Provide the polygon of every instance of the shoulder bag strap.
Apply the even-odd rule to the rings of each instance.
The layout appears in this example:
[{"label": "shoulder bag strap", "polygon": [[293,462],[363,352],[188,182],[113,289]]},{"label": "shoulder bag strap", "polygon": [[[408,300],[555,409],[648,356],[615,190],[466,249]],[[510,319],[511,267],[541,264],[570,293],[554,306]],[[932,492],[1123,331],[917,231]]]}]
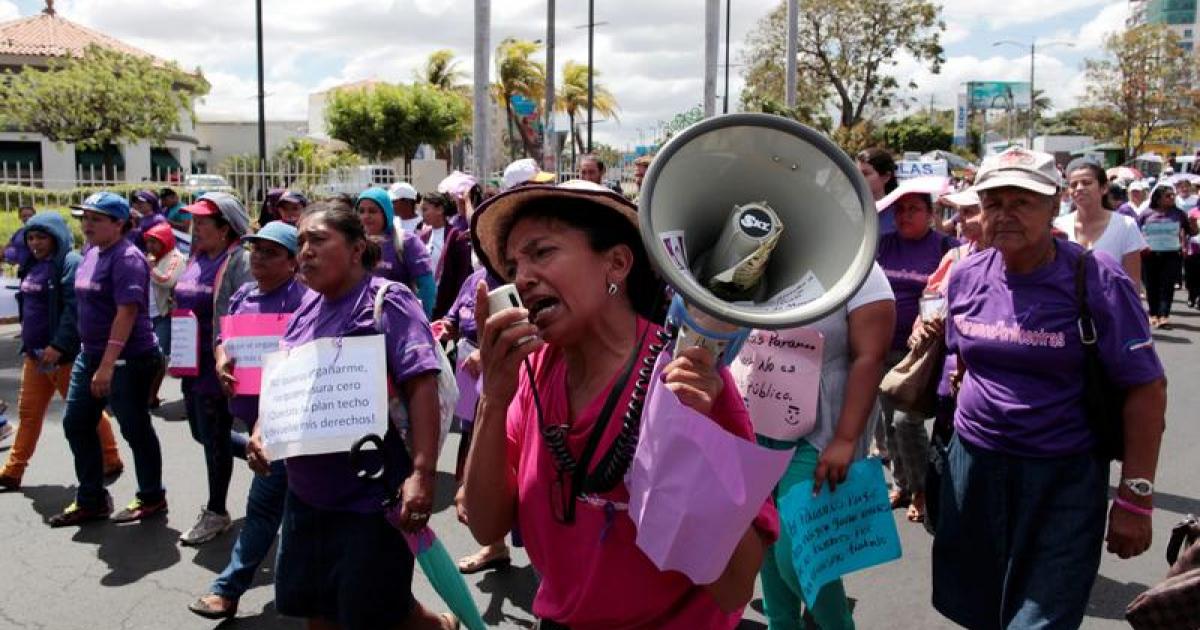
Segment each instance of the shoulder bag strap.
[{"label": "shoulder bag strap", "polygon": [[1090,359],[1096,351],[1097,333],[1087,297],[1086,281],[1088,261],[1092,256],[1092,250],[1087,250],[1080,257],[1076,267],[1075,280],[1075,290],[1077,306],[1079,311],[1078,325],[1081,341],[1087,354]]}]

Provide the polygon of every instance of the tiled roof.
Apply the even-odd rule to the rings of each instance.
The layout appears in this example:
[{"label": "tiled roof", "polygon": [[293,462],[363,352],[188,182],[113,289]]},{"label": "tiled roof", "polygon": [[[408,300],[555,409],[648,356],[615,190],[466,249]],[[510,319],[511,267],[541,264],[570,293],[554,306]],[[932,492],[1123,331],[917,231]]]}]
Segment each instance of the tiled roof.
[{"label": "tiled roof", "polygon": [[7,22],[0,23],[0,55],[12,55],[49,57],[80,56],[88,45],[93,44],[106,48],[142,57],[154,58],[156,63],[166,63],[146,52],[97,31],[87,28],[56,15],[44,13]]}]

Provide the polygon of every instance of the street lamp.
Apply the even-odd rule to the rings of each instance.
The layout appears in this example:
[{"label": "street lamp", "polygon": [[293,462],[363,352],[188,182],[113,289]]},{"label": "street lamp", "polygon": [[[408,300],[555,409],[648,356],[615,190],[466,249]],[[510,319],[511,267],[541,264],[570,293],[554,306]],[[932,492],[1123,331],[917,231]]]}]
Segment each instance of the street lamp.
[{"label": "street lamp", "polygon": [[[1029,104],[1029,116],[1028,149],[1032,151],[1034,138],[1036,132],[1035,87],[1035,62],[1037,43],[1036,36],[1029,42],[1030,64],[1029,87],[1030,91]],[[1042,43],[1043,48],[1054,46],[1074,47],[1075,43],[1064,41],[1051,41]],[[1010,45],[1025,48],[1023,43],[1011,40],[993,41],[993,47],[1004,45]]]}]

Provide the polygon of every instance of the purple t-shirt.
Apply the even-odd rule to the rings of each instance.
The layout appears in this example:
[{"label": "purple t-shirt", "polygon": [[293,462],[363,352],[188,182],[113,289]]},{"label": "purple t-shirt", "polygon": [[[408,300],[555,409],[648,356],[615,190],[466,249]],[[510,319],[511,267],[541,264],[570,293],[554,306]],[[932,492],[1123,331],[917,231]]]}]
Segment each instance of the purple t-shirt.
[{"label": "purple t-shirt", "polygon": [[[433,335],[420,303],[407,287],[393,282],[387,294],[379,326],[374,320],[374,303],[378,289],[391,281],[368,274],[358,285],[336,300],[327,300],[323,295],[311,291],[306,294],[290,321],[281,345],[285,348],[292,348],[319,338],[377,335],[382,330],[385,337],[389,381],[397,386],[413,377],[440,370],[440,365],[433,347]],[[287,463],[290,490],[306,503],[326,510],[345,510],[364,513],[379,512],[385,495],[380,483],[359,479],[350,465],[347,452],[288,458]],[[406,461],[388,461],[389,466],[404,468]]]},{"label": "purple t-shirt", "polygon": [[929,277],[938,267],[944,254],[950,249],[958,245],[957,240],[931,230],[920,240],[903,239],[897,231],[880,237],[877,253],[877,261],[887,277],[896,299],[896,318],[892,346],[893,351],[907,349],[907,340],[911,333],[913,324],[919,314],[919,300],[926,287]]},{"label": "purple t-shirt", "polygon": [[[257,282],[246,283],[234,293],[230,300],[229,315],[242,315],[288,313],[294,312],[300,305],[303,298],[309,290],[295,277],[265,294],[260,292]],[[239,395],[229,399],[229,410],[232,415],[246,423],[248,427],[252,428],[258,417],[259,396]]]},{"label": "purple t-shirt", "polygon": [[380,260],[373,273],[381,277],[410,286],[420,276],[433,273],[432,262],[427,248],[418,235],[412,231],[405,231],[403,237],[403,261],[399,261],[393,241],[389,238],[385,239],[380,243],[382,252]]},{"label": "purple t-shirt", "polygon": [[[981,251],[958,264],[949,282],[948,297],[947,343],[949,352],[959,352],[967,367],[958,400],[954,426],[963,440],[990,450],[1025,457],[1065,456],[1087,452],[1095,442],[1084,413],[1082,379],[1084,352],[1080,341],[1075,286],[1076,264],[1085,251],[1078,245],[1055,238],[1056,259],[1029,274],[1006,273],[1001,254],[995,250]],[[1099,354],[1112,384],[1123,389],[1154,381],[1164,375],[1136,289],[1115,259],[1097,250],[1087,276],[1087,296],[1097,330]]]},{"label": "purple t-shirt", "polygon": [[20,291],[23,297],[22,302],[23,318],[21,324],[22,343],[27,352],[45,349],[52,339],[53,332],[50,328],[50,286],[56,267],[54,261],[47,259],[36,262],[30,266],[25,277],[20,284]]},{"label": "purple t-shirt", "polygon": [[479,268],[463,282],[455,301],[444,317],[458,328],[459,336],[473,344],[478,345],[477,336],[478,332],[474,314],[474,309],[476,301],[476,286],[480,280],[486,280],[489,290],[495,289],[501,284],[499,280],[488,275],[486,268]]},{"label": "purple t-shirt", "polygon": [[77,269],[75,279],[78,315],[78,325],[84,354],[101,356],[105,351],[111,328],[119,305],[136,304],[138,308],[134,323],[120,357],[125,358],[140,357],[159,350],[147,309],[150,268],[144,254],[128,240],[121,239],[103,250],[97,247],[88,247]]},{"label": "purple t-shirt", "polygon": [[210,258],[207,254],[197,251],[190,259],[174,290],[176,309],[192,311],[198,321],[199,345],[199,376],[192,378],[182,378],[182,386],[185,392],[218,396],[222,393],[215,369],[213,330],[214,300],[216,277],[230,250],[227,248],[214,258]]},{"label": "purple t-shirt", "polygon": [[1139,214],[1131,202],[1124,202],[1114,210],[1116,213],[1128,216],[1136,220]]},{"label": "purple t-shirt", "polygon": [[1178,252],[1183,246],[1183,235],[1188,229],[1189,221],[1186,213],[1175,206],[1164,211],[1147,209],[1138,218],[1138,222],[1151,252]]}]

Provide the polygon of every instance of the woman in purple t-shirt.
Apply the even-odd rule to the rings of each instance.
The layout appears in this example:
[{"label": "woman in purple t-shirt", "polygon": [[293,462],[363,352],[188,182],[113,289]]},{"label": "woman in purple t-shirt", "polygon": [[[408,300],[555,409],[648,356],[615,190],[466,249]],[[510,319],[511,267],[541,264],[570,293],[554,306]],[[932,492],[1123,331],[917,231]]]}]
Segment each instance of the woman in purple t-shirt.
[{"label": "woman in purple t-shirt", "polygon": [[381,249],[380,259],[374,271],[377,276],[405,284],[417,295],[423,305],[426,316],[431,317],[434,309],[437,290],[430,255],[417,233],[403,229],[395,219],[392,202],[386,191],[380,188],[368,188],[359,195],[355,208],[370,238],[378,243]]},{"label": "woman in purple t-shirt", "polygon": [[[434,477],[440,429],[436,375],[440,368],[431,330],[418,301],[408,288],[370,274],[378,261],[379,251],[352,210],[337,203],[318,202],[308,209],[299,223],[300,274],[311,289],[293,315],[281,344],[288,349],[319,339],[384,334],[389,381],[406,404],[410,419],[406,449],[399,436],[400,426],[389,427],[381,456],[387,458],[388,485],[398,487],[399,503],[387,511],[382,505],[388,495],[377,481],[357,476],[346,452],[287,458],[288,488],[276,569],[276,604],[281,614],[309,618],[310,628],[326,628],[333,624],[345,628],[456,627],[453,615],[436,615],[425,610],[410,594],[414,558],[400,530],[416,533],[427,525],[433,507]],[[270,465],[257,425],[247,449],[247,459],[256,472],[267,474]],[[375,304],[381,296],[382,308],[377,322]]]},{"label": "woman in purple t-shirt", "polygon": [[82,217],[82,230],[90,246],[75,272],[75,290],[82,349],[72,369],[63,426],[74,457],[78,484],[75,501],[61,513],[48,519],[53,528],[109,518],[113,501],[104,487],[103,458],[97,427],[106,405],[114,410],[123,435],[133,451],[138,487],[136,498],[125,508],[111,517],[114,522],[129,522],[167,513],[167,504],[161,479],[162,463],[160,446],[149,415],[149,389],[162,360],[148,314],[150,268],[145,256],[124,235],[129,230],[130,208],[125,198],[103,191],[89,196],[83,203],[72,207],[76,216]]},{"label": "woman in purple t-shirt", "polygon": [[199,545],[210,541],[230,527],[231,518],[226,509],[226,500],[233,467],[232,447],[229,439],[233,419],[220,386],[215,367],[215,340],[219,334],[221,317],[227,314],[231,295],[250,279],[248,253],[239,241],[248,231],[249,217],[242,204],[229,195],[209,193],[187,208],[193,217],[191,257],[174,290],[176,312],[182,311],[195,318],[198,333],[197,352],[198,375],[182,378],[182,387],[191,435],[204,449],[209,498],[194,526],[180,535],[180,543],[187,545]]},{"label": "woman in purple t-shirt", "polygon": [[1052,155],[1015,148],[984,161],[974,186],[981,196],[985,237],[993,246],[958,263],[948,285],[947,347],[959,357],[960,386],[951,442],[942,480],[933,552],[933,604],[944,616],[967,628],[1077,628],[1081,624],[1099,565],[1105,526],[1109,463],[1095,452],[1097,441],[1085,410],[1084,381],[1085,353],[1076,284],[1077,273],[1083,270],[1087,303],[1094,320],[1095,348],[1111,386],[1125,391],[1124,422],[1125,449],[1118,492],[1108,516],[1108,550],[1124,558],[1140,555],[1150,546],[1152,495],[1166,402],[1164,377],[1134,285],[1112,257],[1054,237],[1050,229],[1063,183]]},{"label": "woman in purple t-shirt", "polygon": [[1169,318],[1175,291],[1182,269],[1182,246],[1187,237],[1195,234],[1196,230],[1184,212],[1178,208],[1175,202],[1175,190],[1169,185],[1164,184],[1156,187],[1152,192],[1148,208],[1139,216],[1138,223],[1149,247],[1144,266],[1145,285],[1151,325],[1155,328],[1170,328]]},{"label": "woman in purple t-shirt", "polygon": [[[933,215],[930,196],[913,193],[901,196],[894,204],[896,231],[881,236],[877,252],[877,261],[883,269],[895,296],[896,320],[889,354],[885,364],[885,372],[900,362],[908,352],[908,340],[919,315],[919,301],[930,276],[938,267],[945,253],[959,244],[955,239],[932,230],[931,223]],[[880,396],[883,423],[896,486],[891,495],[893,508],[910,503],[906,518],[913,522],[923,522],[925,511],[924,481],[929,441],[924,418],[920,414],[898,410],[887,396]]]}]

